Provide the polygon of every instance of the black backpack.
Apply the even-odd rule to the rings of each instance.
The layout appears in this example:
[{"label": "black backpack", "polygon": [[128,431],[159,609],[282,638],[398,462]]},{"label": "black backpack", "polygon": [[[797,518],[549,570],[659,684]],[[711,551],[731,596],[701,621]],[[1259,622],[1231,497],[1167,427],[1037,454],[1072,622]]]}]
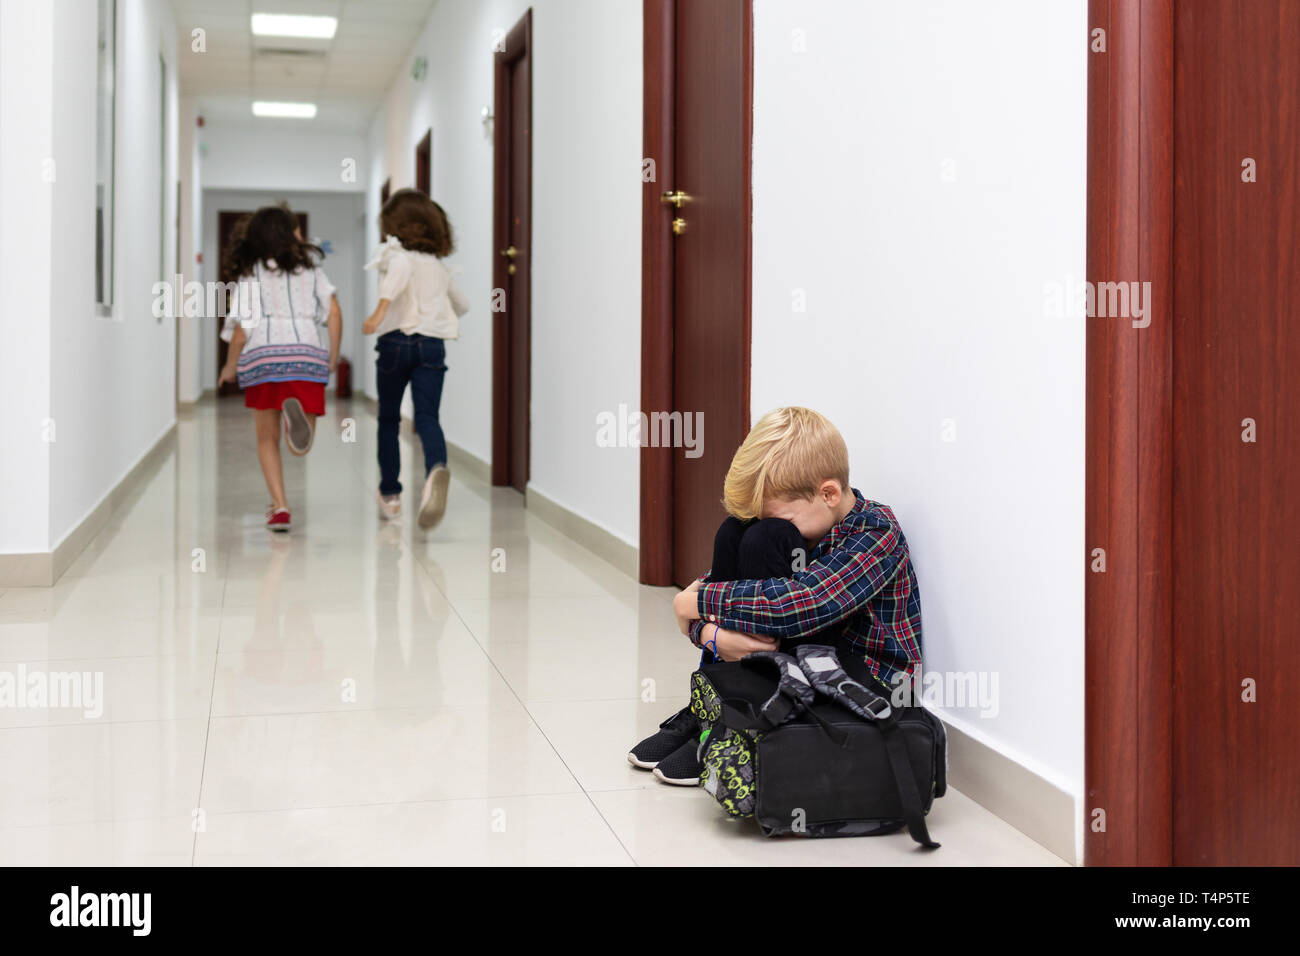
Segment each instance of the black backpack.
[{"label": "black backpack", "polygon": [[893,707],[887,689],[854,654],[837,655],[835,648],[808,644],[797,648],[797,657],[777,652],[757,652],[737,662],[704,665],[692,675],[692,711],[708,728],[700,743],[701,784],[731,816],[754,817],[766,836],[790,833],[816,837],[878,835],[907,827],[912,838],[929,849],[940,846],[930,839],[923,816],[946,790],[946,736],[942,722],[922,706]]}]

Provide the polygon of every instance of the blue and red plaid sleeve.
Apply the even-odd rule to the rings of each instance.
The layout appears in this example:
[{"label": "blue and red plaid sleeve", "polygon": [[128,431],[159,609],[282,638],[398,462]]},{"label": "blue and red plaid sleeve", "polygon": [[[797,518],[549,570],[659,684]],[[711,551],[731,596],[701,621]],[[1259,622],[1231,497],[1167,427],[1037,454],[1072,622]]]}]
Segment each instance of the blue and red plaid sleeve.
[{"label": "blue and red plaid sleeve", "polygon": [[[890,583],[907,556],[906,544],[896,526],[873,527],[848,535],[840,546],[817,559],[792,577],[712,583],[700,586],[697,606],[703,621],[717,623],[726,629],[785,638],[808,635],[842,620],[865,606]],[[697,630],[692,626],[692,641]]]}]

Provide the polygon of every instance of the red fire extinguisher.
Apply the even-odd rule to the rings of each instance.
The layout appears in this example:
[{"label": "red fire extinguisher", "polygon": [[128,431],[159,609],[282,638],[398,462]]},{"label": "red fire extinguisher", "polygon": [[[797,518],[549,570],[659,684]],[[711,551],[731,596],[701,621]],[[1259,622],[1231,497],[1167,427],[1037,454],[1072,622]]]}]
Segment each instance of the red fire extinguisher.
[{"label": "red fire extinguisher", "polygon": [[336,396],[341,399],[351,398],[351,365],[347,358],[342,356],[338,359],[336,374]]}]

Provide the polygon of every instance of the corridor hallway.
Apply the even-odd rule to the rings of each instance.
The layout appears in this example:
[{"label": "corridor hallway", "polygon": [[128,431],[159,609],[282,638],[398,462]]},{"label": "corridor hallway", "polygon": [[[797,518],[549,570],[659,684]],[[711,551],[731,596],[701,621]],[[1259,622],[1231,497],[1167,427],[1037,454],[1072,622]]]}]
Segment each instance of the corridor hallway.
[{"label": "corridor hallway", "polygon": [[277,537],[262,527],[267,494],[256,462],[251,417],[237,400],[206,400],[180,413],[174,437],[102,531],[54,587],[0,590],[0,670],[103,672],[103,716],[87,718],[80,709],[0,709],[0,865],[442,864],[749,865],[794,864],[1061,865],[1065,862],[952,788],[929,815],[942,850],[919,852],[906,834],[847,840],[763,839],[751,822],[731,823],[702,791],[662,785],[625,762],[627,748],[680,706],[697,654],[674,628],[670,589],[643,586],[525,511],[521,495],[455,470],[446,521],[428,536],[413,527],[422,475],[404,423],[405,517],[399,526],[376,517],[375,417],[368,403],[330,401],[309,457],[284,462],[295,530]]}]

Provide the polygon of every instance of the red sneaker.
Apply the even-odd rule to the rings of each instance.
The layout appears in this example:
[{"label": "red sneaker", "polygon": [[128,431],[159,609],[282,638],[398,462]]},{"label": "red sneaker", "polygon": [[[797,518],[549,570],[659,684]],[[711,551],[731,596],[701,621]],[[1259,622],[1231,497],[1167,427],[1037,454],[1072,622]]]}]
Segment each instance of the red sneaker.
[{"label": "red sneaker", "polygon": [[288,508],[273,508],[267,511],[266,527],[270,530],[278,532],[286,532],[290,530],[291,525],[290,512]]}]

